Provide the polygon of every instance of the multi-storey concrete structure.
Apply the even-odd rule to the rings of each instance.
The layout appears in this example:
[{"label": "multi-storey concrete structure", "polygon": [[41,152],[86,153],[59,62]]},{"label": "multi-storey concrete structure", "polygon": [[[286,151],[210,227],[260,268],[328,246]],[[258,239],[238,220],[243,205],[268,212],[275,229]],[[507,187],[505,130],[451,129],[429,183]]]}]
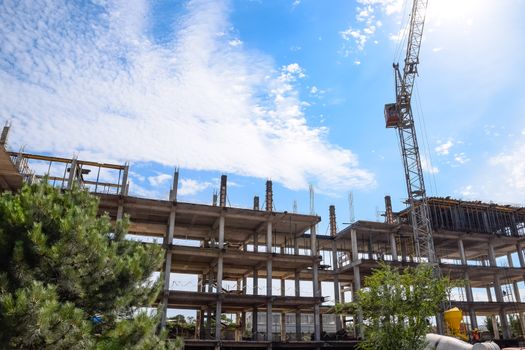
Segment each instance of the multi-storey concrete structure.
[{"label": "multi-storey concrete structure", "polygon": [[[525,262],[523,252],[523,242],[525,238],[525,208],[456,200],[448,198],[429,198],[429,206],[432,217],[435,249],[442,275],[464,282],[451,297],[450,304],[463,310],[466,324],[472,328],[479,328],[479,319],[490,315],[495,331],[494,337],[498,338],[498,324],[501,325],[502,337],[511,338],[510,317],[519,318],[522,325],[525,305],[522,301],[520,291],[523,287]],[[360,276],[367,276],[380,260],[400,267],[415,264],[412,240],[412,230],[409,224],[408,209],[396,214],[391,213],[387,206],[386,215],[389,223],[383,223],[359,221],[339,232],[336,238],[337,248],[339,255],[345,249],[340,246],[352,247],[347,255],[352,257],[339,266],[339,275],[350,274],[354,276],[352,288],[361,288]]]},{"label": "multi-storey concrete structure", "polygon": [[[412,231],[407,210],[394,214],[387,199],[386,223],[357,221],[337,233],[334,207],[329,210],[330,236],[316,235],[316,226],[321,218],[317,216],[273,211],[272,186],[267,182],[263,209],[256,196],[252,208],[233,208],[227,205],[227,178],[222,176],[219,193],[209,205],[179,202],[177,198],[177,172],[167,201],[128,196],[128,166],[12,152],[0,147],[0,190],[16,190],[26,181],[33,181],[47,174],[49,181],[62,188],[69,188],[76,182],[86,187],[100,198],[100,213],[107,213],[115,221],[127,214],[131,221],[129,233],[155,244],[155,239],[165,247],[164,288],[159,300],[164,313],[163,324],[168,309],[187,309],[196,311],[196,331],[193,339],[187,341],[187,347],[257,347],[261,348],[297,346],[301,348],[327,346],[349,348],[353,343],[348,336],[336,339],[335,332],[360,321],[359,316],[342,318],[331,315],[327,299],[333,302],[349,301],[354,291],[361,288],[365,276],[382,261],[399,266],[416,264],[413,257]],[[498,336],[497,318],[504,338],[511,338],[510,315],[523,315],[525,307],[520,294],[525,268],[522,243],[525,237],[525,209],[477,202],[464,202],[450,199],[430,198],[429,205],[431,210],[436,252],[443,274],[466,282],[450,305],[458,305],[466,313],[465,322],[472,327],[478,327],[480,317],[491,316]],[[194,290],[175,290],[171,273],[188,274],[198,277]],[[237,326],[227,328],[215,321],[225,314],[231,315]]]}]

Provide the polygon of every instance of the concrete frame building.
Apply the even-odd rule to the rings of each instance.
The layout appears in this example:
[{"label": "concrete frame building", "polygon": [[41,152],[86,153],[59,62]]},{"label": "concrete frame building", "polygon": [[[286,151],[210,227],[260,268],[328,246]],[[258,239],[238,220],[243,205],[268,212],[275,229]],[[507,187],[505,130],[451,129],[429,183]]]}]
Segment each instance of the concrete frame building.
[{"label": "concrete frame building", "polygon": [[[227,205],[227,178],[222,176],[218,195],[214,195],[210,205],[181,202],[177,200],[178,172],[175,172],[168,201],[128,196],[128,166],[6,151],[5,147],[7,132],[2,134],[0,152],[0,190],[16,191],[22,184],[47,176],[48,181],[66,190],[78,182],[100,198],[100,213],[108,213],[113,221],[128,215],[131,221],[129,235],[145,238],[152,244],[161,244],[165,248],[164,287],[159,299],[163,312],[162,324],[167,323],[167,309],[187,309],[196,311],[196,328],[194,338],[186,341],[187,348],[228,348],[233,347],[278,348],[291,347],[306,348],[331,347],[350,348],[357,342],[347,339],[326,338],[324,332],[331,333],[361,322],[360,316],[338,317],[330,314],[330,308],[322,294],[323,283],[332,289],[333,303],[349,301],[356,290],[362,287],[364,279],[381,260],[396,266],[414,266],[412,235],[408,210],[393,213],[388,197],[386,203],[386,222],[358,221],[338,232],[333,205],[329,210],[330,235],[316,235],[316,227],[322,218],[318,216],[273,211],[272,182],[267,180],[263,209],[255,196],[252,209],[234,208]],[[525,258],[523,254],[523,242],[525,238],[525,208],[455,200],[448,198],[429,198],[429,205],[431,210],[436,252],[443,275],[466,281],[450,305],[460,307],[464,311],[466,323],[472,328],[479,328],[479,317],[492,316],[495,338],[499,337],[498,319],[503,339],[511,338],[510,316],[519,317],[523,326],[525,306],[521,298],[520,288],[525,278]],[[197,275],[198,285],[192,292],[173,289],[172,273]],[[235,315],[236,329],[227,330],[218,321],[224,314]],[[359,337],[359,326],[353,336]]]}]

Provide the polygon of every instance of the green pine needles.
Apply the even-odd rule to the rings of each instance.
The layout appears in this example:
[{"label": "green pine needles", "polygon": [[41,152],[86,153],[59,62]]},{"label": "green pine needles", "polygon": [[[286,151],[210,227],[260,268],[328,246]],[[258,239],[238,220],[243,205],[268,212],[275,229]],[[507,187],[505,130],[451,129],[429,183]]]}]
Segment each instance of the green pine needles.
[{"label": "green pine needles", "polygon": [[143,308],[152,305],[160,290],[160,283],[152,280],[151,275],[161,267],[163,257],[162,248],[157,245],[149,245],[124,239],[129,221],[126,217],[113,227],[108,216],[98,217],[98,198],[77,187],[63,193],[43,181],[39,184],[27,185],[17,194],[5,193],[0,196],[0,349],[164,349],[169,347],[165,332],[157,333],[158,318],[146,313]]}]

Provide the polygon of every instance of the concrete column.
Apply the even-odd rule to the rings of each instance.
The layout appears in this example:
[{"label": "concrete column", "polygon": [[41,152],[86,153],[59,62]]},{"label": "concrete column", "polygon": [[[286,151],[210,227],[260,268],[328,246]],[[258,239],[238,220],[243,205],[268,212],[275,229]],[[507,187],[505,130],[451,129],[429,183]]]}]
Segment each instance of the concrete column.
[{"label": "concrete column", "polygon": [[123,204],[123,200],[121,199],[120,198],[117,210],[116,220],[122,220],[124,212]]},{"label": "concrete column", "polygon": [[[224,247],[224,239],[225,231],[224,233],[225,225],[225,219],[223,213],[219,218],[219,242],[218,240],[219,255],[217,265],[217,292],[219,295],[222,293],[223,271],[223,255],[222,250]],[[222,302],[220,298],[218,298],[216,306],[216,326],[215,339],[220,341],[221,337],[221,323],[220,321],[222,313]]]},{"label": "concrete column", "polygon": [[514,267],[514,264],[512,259],[512,255],[511,253],[507,253],[508,265],[510,267]]},{"label": "concrete column", "polygon": [[[241,327],[242,325],[241,332],[242,330],[241,337],[241,341],[244,334],[244,333],[246,330],[246,312],[244,308],[243,311],[241,313]],[[245,275],[243,275],[242,280],[242,290],[241,294],[244,295],[248,294],[247,293],[247,276]]]},{"label": "concrete column", "polygon": [[[520,242],[519,241],[516,245],[516,249],[520,268],[525,268],[525,261],[523,253],[523,248]],[[525,336],[525,313],[520,313],[520,322],[522,327],[522,331]],[[514,287],[515,289],[516,300],[521,303],[521,297],[519,292],[519,288],[515,282],[516,287]]]},{"label": "concrete column", "polygon": [[[334,275],[333,276],[334,297],[334,301],[336,304],[340,303],[340,293],[339,274],[339,270],[337,258],[337,249],[336,242],[334,239],[332,242],[332,249],[333,271]],[[342,329],[341,317],[336,315],[335,320],[336,331]]]},{"label": "concrete column", "polygon": [[67,188],[68,190],[72,189],[73,184],[76,178],[77,164],[77,159],[75,158],[73,158],[70,164],[69,175],[68,179]]},{"label": "concrete column", "polygon": [[397,247],[394,233],[390,233],[389,237],[391,249],[392,260],[394,261],[398,261]]},{"label": "concrete column", "polygon": [[161,328],[165,328],[167,319],[167,312],[169,295],[170,279],[172,263],[172,257],[171,246],[173,242],[174,228],[175,227],[176,209],[175,205],[173,205],[170,211],[167,236],[165,238],[166,256],[165,260],[164,275],[163,298],[162,299],[161,322],[160,324]]},{"label": "concrete column", "polygon": [[351,254],[352,262],[357,262],[358,258],[359,259],[356,232],[353,228],[351,231]]},{"label": "concrete column", "polygon": [[[172,203],[169,216],[167,237],[166,235],[164,243],[165,243],[166,255],[164,273],[164,279],[163,294],[161,316],[161,320],[160,324],[161,328],[165,328],[167,317],[167,310],[169,294],[170,278],[172,263],[172,257],[171,246],[173,242],[176,214],[176,208],[178,181],[179,174],[177,169],[174,174],[174,175],[172,186],[169,195],[169,199]],[[120,215],[122,216],[122,211]]]},{"label": "concrete column", "polygon": [[234,333],[235,341],[241,341],[242,339],[242,321],[240,315],[240,313],[235,313],[235,316],[236,328]]},{"label": "concrete column", "polygon": [[503,336],[504,339],[510,339],[511,337],[511,332],[510,328],[505,311],[502,308],[500,311],[500,318]]},{"label": "concrete column", "polygon": [[[258,326],[258,310],[257,306],[254,306],[252,310],[252,334],[253,340],[257,340]],[[258,271],[256,267],[254,267],[253,274],[253,295],[258,295]]]},{"label": "concrete column", "polygon": [[246,312],[243,311],[241,314],[241,341],[244,336],[244,335],[246,328]]},{"label": "concrete column", "polygon": [[[510,337],[510,330],[507,319],[506,315],[503,309],[501,309],[500,314],[500,320],[504,339],[509,339]],[[494,285],[497,302],[502,303],[504,302],[499,275],[495,273],[494,280]]]},{"label": "concrete column", "polygon": [[[324,329],[323,322],[323,316],[320,312],[319,317],[319,326],[321,335]],[[318,286],[318,290],[319,296],[322,296],[322,281],[319,281]]]},{"label": "concrete column", "polygon": [[496,315],[492,315],[491,318],[493,330],[494,334],[493,335],[494,339],[498,340],[500,339],[499,334],[499,329],[497,324]]},{"label": "concrete column", "polygon": [[[295,316],[296,336],[296,341],[300,341],[302,337],[301,334],[301,314],[298,308],[296,310]],[[300,271],[296,269],[295,274],[295,281],[294,279],[295,284],[294,287],[295,291],[295,295],[296,297],[300,297],[300,280],[299,275],[300,277]]]},{"label": "concrete column", "polygon": [[206,275],[205,291],[208,293],[212,293],[212,276],[211,278],[212,272],[211,273],[211,268],[210,266],[210,270]]},{"label": "concrete column", "polygon": [[460,258],[462,265],[467,265],[467,260],[464,248],[463,240],[461,239],[459,239],[458,242],[458,247],[460,255]]},{"label": "concrete column", "polygon": [[[516,302],[519,303],[521,302],[521,298],[518,284],[516,283],[518,282],[513,282],[513,288],[515,299]],[[523,321],[523,319],[524,313],[520,312],[518,312],[517,318],[518,316],[520,327],[523,335],[524,333],[525,335],[525,325]]]},{"label": "concrete column", "polygon": [[[286,341],[286,316],[285,312],[281,312],[281,341]],[[283,277],[281,280],[281,296],[284,297],[285,295],[285,280]]]},{"label": "concrete column", "polygon": [[205,328],[204,324],[205,312],[202,308],[198,311],[199,315],[199,321],[198,326],[199,330],[198,335],[198,339],[204,339],[205,337]]},{"label": "concrete column", "polygon": [[[310,230],[311,246],[311,255],[314,259],[313,260],[312,270],[313,278],[313,296],[316,298],[322,297],[321,296],[319,288],[318,269],[318,262],[317,257],[318,251],[317,244],[316,231],[316,227],[317,226],[313,225]],[[320,341],[320,332],[321,334],[320,325],[320,308],[319,303],[316,302],[314,305],[314,341]]]},{"label": "concrete column", "polygon": [[[128,177],[129,167],[127,163],[126,164],[123,171],[123,175],[121,183],[120,193],[119,194],[123,196],[126,196],[128,191]],[[177,176],[176,182],[178,182],[178,170],[175,174],[176,178]]]},{"label": "concrete column", "polygon": [[465,288],[465,292],[467,300],[467,302],[472,303],[473,301],[473,296],[472,289],[470,284],[469,273],[465,271],[464,276],[466,283]]},{"label": "concrete column", "polygon": [[503,295],[501,287],[500,279],[498,274],[495,274],[494,277],[494,290],[495,288],[496,301],[501,303],[501,302],[505,301],[503,299]]},{"label": "concrete column", "polygon": [[[340,301],[341,303],[345,303],[346,302],[345,297],[345,287],[344,287],[340,285],[339,293],[340,297]],[[346,316],[341,316],[340,318],[342,326],[342,328],[345,328],[346,326]]]},{"label": "concrete column", "polygon": [[[353,301],[355,301],[357,297],[357,291],[359,291],[361,287],[360,274],[360,268],[357,262],[359,260],[356,231],[352,228],[351,233],[352,259],[352,261],[355,265],[353,268],[354,279],[354,283],[353,287],[352,294]],[[361,326],[363,319],[361,310],[357,310],[357,321],[355,324],[358,336],[361,338],[363,337],[363,330]]]},{"label": "concrete column", "polygon": [[497,266],[496,262],[496,258],[493,243],[491,239],[488,243],[488,254],[490,265],[491,266],[495,267]]},{"label": "concrete column", "polygon": [[[258,325],[258,309],[256,305],[252,309],[252,339],[257,341]],[[253,272],[253,295],[258,295],[258,271],[257,267],[254,267]],[[253,237],[253,249],[256,254],[258,251],[258,232],[254,232]],[[256,196],[254,199],[254,210],[259,210],[259,197]]]},{"label": "concrete column", "polygon": [[[204,337],[204,316],[205,318],[203,306],[197,311],[195,334],[195,339],[203,339]],[[198,276],[198,291],[201,293],[205,293],[205,276],[206,275],[202,274]]]},{"label": "concrete column", "polygon": [[487,294],[488,300],[489,302],[493,302],[493,300],[492,296],[491,289],[490,287],[486,287]]},{"label": "concrete column", "polygon": [[408,260],[408,255],[406,243],[406,239],[402,239],[400,240],[401,246],[402,260],[403,262],[407,262]]},{"label": "concrete column", "polygon": [[518,242],[516,245],[517,254],[519,259],[520,265],[521,268],[525,268],[525,261],[523,253],[523,249],[521,243]]},{"label": "concrete column", "polygon": [[211,307],[208,306],[206,309],[206,334],[206,339],[211,338],[211,322],[212,314]]},{"label": "concrete column", "polygon": [[512,283],[513,287],[513,291],[515,299],[515,302],[521,302],[521,297],[518,284],[517,282],[514,282]]},{"label": "concrete column", "polygon": [[8,138],[10,128],[10,124],[7,122],[3,128],[0,137],[0,146],[6,148],[6,146]]},{"label": "concrete column", "polygon": [[470,323],[473,329],[474,328],[478,328],[478,326],[475,312],[474,308],[472,304],[474,300],[468,272],[465,272],[464,276],[465,282],[466,280],[465,291],[466,297],[469,307],[468,305],[469,310],[468,310],[470,318]]},{"label": "concrete column", "polygon": [[471,324],[471,328],[473,329],[475,328],[479,328],[477,321],[476,313],[474,308],[472,307],[470,307],[469,310],[469,315]]},{"label": "concrete column", "polygon": [[272,342],[272,303],[271,299],[272,293],[272,261],[271,257],[272,247],[272,222],[268,220],[267,226],[266,249],[268,254],[267,267],[267,280],[266,282],[267,286],[267,290],[266,294],[268,298],[266,316],[266,333],[267,335],[266,340]]}]

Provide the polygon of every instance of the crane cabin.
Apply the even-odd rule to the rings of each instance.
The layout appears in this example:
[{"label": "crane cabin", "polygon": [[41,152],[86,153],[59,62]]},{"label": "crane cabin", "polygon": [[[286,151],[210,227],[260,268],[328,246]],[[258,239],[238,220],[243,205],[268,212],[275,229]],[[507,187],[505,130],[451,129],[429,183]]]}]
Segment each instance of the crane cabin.
[{"label": "crane cabin", "polygon": [[395,103],[385,104],[384,112],[386,127],[387,128],[393,128],[398,126],[400,121],[399,114],[398,110]]}]

